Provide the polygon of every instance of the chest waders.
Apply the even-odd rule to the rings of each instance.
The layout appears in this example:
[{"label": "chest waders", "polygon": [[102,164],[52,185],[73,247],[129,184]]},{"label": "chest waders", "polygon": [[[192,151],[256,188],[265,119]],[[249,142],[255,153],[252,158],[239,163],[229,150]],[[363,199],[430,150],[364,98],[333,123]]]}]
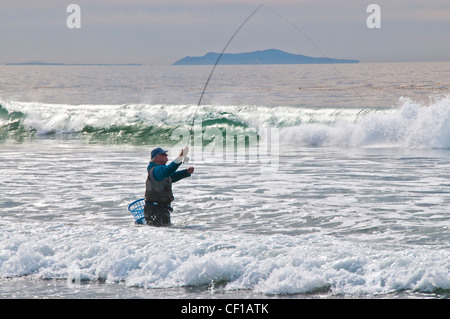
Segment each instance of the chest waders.
[{"label": "chest waders", "polygon": [[155,166],[148,171],[148,176],[146,182],[144,216],[148,225],[161,226],[170,225],[170,214],[173,210],[170,204],[174,199],[172,189],[172,177],[167,177],[160,181],[158,181],[154,178],[153,173]]}]

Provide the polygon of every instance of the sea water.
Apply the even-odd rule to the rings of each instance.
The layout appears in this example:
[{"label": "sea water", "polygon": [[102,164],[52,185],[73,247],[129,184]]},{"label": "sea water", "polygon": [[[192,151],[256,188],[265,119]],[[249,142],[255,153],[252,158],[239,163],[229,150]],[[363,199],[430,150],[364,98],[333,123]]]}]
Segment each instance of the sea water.
[{"label": "sea water", "polygon": [[[196,105],[211,67],[186,66],[0,66],[0,291],[2,298],[449,298],[450,278],[450,63],[362,63],[349,65],[218,66],[200,106]],[[127,207],[133,201],[143,197],[150,150],[157,146],[170,148],[169,157],[175,158],[183,143],[178,135],[194,130],[200,142],[191,141],[191,161],[181,167],[195,166],[194,176],[174,184],[172,227],[137,226]]]}]

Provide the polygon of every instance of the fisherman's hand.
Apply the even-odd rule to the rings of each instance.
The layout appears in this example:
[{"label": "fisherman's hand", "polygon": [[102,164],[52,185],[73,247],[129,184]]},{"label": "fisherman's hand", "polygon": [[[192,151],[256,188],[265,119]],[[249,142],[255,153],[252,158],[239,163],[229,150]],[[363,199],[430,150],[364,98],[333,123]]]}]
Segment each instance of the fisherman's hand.
[{"label": "fisherman's hand", "polygon": [[191,174],[194,172],[194,167],[189,167],[188,169],[187,167],[187,171],[190,175]]},{"label": "fisherman's hand", "polygon": [[179,155],[175,160],[176,163],[181,163],[183,162],[183,158],[185,158],[189,151],[189,149],[186,145],[181,151]]},{"label": "fisherman's hand", "polygon": [[189,150],[188,146],[185,146],[181,151],[179,155],[180,157],[184,157],[187,156],[187,155],[189,151]]}]

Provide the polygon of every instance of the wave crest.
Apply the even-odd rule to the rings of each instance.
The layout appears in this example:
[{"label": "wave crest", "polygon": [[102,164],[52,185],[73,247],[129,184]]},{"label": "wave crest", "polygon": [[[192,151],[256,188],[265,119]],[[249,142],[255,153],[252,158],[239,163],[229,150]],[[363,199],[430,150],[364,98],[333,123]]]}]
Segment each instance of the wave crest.
[{"label": "wave crest", "polygon": [[371,112],[364,115],[359,121],[353,122],[338,120],[331,125],[320,123],[305,124],[282,129],[280,136],[283,143],[299,145],[322,146],[378,146],[420,148],[450,148],[450,96],[433,101],[428,105],[422,105],[407,98],[400,98],[398,107],[383,111]]},{"label": "wave crest", "polygon": [[330,146],[358,146],[377,145],[419,148],[450,148],[450,95],[431,101],[429,105],[423,105],[406,98],[400,98],[397,106],[392,108],[350,107],[260,106],[237,106],[203,105],[199,107],[192,105],[149,105],[145,104],[123,105],[71,105],[24,102],[10,102],[0,105],[0,140],[12,139],[19,140],[37,137],[48,136],[85,138],[91,141],[102,141],[108,143],[127,143],[138,144],[173,143],[172,134],[178,128],[190,128],[193,119],[204,127],[218,127],[223,132],[228,128],[241,129],[278,128],[280,132],[280,143],[289,145]]}]

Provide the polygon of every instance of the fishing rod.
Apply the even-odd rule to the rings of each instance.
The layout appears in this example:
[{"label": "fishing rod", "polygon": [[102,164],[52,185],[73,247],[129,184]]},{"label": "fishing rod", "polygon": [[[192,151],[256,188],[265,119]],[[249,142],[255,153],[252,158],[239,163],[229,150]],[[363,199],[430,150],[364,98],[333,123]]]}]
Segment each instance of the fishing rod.
[{"label": "fishing rod", "polygon": [[195,119],[197,114],[198,108],[200,105],[202,101],[205,92],[211,78],[215,70],[215,69],[224,53],[228,47],[229,45],[245,24],[250,20],[252,16],[256,14],[256,12],[264,5],[259,5],[243,22],[236,30],[226,44],[222,51],[219,55],[208,77],[203,89],[199,100],[196,108],[194,114],[191,125],[190,132],[192,135],[192,131]]},{"label": "fishing rod", "polygon": [[[325,53],[321,50],[319,46],[315,44],[313,40],[309,36],[293,23],[272,9],[265,5],[259,5],[241,24],[235,31],[230,38],[219,55],[208,77],[203,89],[194,113],[189,131],[191,137],[193,131],[194,123],[197,116],[199,105],[200,107],[205,92],[212,76],[220,60],[230,44],[238,33],[249,20],[262,8],[266,8],[270,12],[278,17],[290,25],[298,32],[304,36],[307,40],[311,42],[316,49],[326,58],[328,59]],[[332,63],[335,70],[339,72],[334,64]],[[187,157],[186,162],[190,159]]]},{"label": "fishing rod", "polygon": [[[328,59],[327,55],[321,49],[310,37],[297,26],[292,22],[266,5],[259,5],[242,23],[236,30],[228,41],[219,55],[208,77],[203,89],[196,108],[194,114],[190,128],[190,133],[192,136],[192,131],[197,114],[198,109],[201,104],[203,97],[212,76],[220,60],[230,44],[238,33],[249,20],[262,8],[266,9],[273,14],[277,16],[288,24],[292,26],[295,30],[304,36],[322,55],[324,57]],[[332,62],[334,69],[339,72],[336,67]]]},{"label": "fishing rod", "polygon": [[[204,94],[215,69],[224,53],[234,38],[239,32],[246,23],[250,20],[252,16],[256,14],[256,12],[264,5],[259,5],[242,23],[236,30],[226,44],[222,51],[219,55],[208,77],[203,89],[199,100],[196,108],[195,109],[194,115],[192,121],[189,132],[190,132],[190,136],[194,135],[193,134],[193,130],[194,124],[197,114],[198,109],[201,104]],[[189,157],[185,156],[184,159],[184,163],[187,163],[190,159]],[[188,142],[191,139],[189,138]]]}]

